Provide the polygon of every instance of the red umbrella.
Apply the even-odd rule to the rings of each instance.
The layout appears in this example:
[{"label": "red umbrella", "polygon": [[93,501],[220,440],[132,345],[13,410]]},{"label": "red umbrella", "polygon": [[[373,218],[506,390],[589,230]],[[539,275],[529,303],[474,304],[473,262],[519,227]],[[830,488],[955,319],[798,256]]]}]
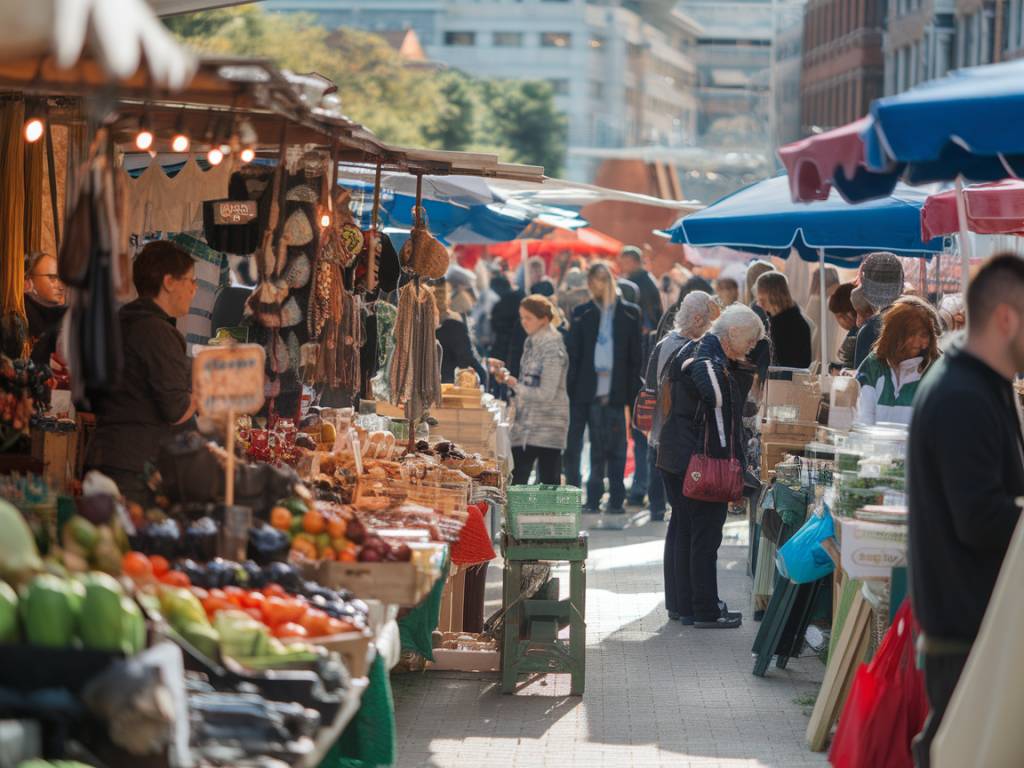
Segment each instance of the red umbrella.
[{"label": "red umbrella", "polygon": [[561,235],[552,239],[528,240],[519,240],[488,246],[488,251],[491,256],[506,259],[510,267],[515,268],[524,252],[524,243],[527,257],[542,256],[550,267],[551,258],[560,253],[568,252],[574,254],[594,256],[613,256],[618,254],[623,246],[621,242],[592,228],[581,228],[568,235]]},{"label": "red umbrella", "polygon": [[869,122],[867,117],[852,123],[781,147],[778,153],[788,172],[792,199],[796,202],[805,201],[828,200],[833,178],[841,172],[845,178],[852,179],[864,165],[864,145],[860,134]]},{"label": "red umbrella", "polygon": [[[1024,182],[1015,179],[967,187],[963,190],[968,230],[980,234],[1005,234],[1024,235]],[[921,211],[922,237],[932,238],[958,232],[959,228],[957,213],[956,190],[950,190],[928,197]]]}]

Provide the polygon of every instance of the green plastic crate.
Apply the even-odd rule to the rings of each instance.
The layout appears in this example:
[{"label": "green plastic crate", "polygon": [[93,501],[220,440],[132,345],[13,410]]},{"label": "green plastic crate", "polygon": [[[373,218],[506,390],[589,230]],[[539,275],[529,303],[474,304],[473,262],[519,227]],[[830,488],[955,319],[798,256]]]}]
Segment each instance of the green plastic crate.
[{"label": "green plastic crate", "polygon": [[571,486],[525,485],[509,487],[508,492],[508,502],[506,508],[506,528],[515,539],[526,540],[577,539],[581,526],[582,490]]}]

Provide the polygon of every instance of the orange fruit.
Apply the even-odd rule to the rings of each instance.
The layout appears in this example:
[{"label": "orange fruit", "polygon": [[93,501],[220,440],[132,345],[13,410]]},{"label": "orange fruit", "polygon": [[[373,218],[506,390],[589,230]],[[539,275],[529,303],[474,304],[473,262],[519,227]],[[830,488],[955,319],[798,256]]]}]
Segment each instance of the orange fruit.
[{"label": "orange fruit", "polygon": [[289,531],[292,525],[293,519],[292,513],[286,508],[281,506],[276,506],[271,510],[270,519],[271,526],[279,530]]},{"label": "orange fruit", "polygon": [[157,578],[161,577],[170,570],[170,566],[168,560],[162,556],[154,555],[149,558],[153,573]]},{"label": "orange fruit", "polygon": [[307,533],[315,535],[325,532],[327,525],[324,515],[315,508],[306,512],[303,518],[303,530]]},{"label": "orange fruit", "polygon": [[320,560],[335,560],[337,557],[337,555],[333,548],[329,547],[325,547],[320,553]]},{"label": "orange fruit", "polygon": [[347,524],[345,520],[339,516],[335,515],[335,516],[330,517],[327,523],[327,531],[331,539],[338,539],[344,537],[347,530]]}]

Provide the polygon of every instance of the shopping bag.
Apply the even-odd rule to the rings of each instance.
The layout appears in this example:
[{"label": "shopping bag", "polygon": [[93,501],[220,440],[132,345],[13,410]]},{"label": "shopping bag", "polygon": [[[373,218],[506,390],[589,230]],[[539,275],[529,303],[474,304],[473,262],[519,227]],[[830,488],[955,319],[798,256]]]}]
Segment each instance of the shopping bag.
[{"label": "shopping bag", "polygon": [[909,600],[905,600],[871,662],[859,667],[840,718],[836,734],[830,749],[829,760],[833,768],[913,768],[911,742],[923,726],[928,710],[922,673],[915,668],[914,653],[917,631]]},{"label": "shopping bag", "polygon": [[779,573],[794,583],[800,584],[813,582],[831,573],[834,569],[834,563],[821,544],[825,540],[834,536],[834,521],[826,504],[821,515],[813,512],[799,530],[780,547],[776,556],[776,563]]}]

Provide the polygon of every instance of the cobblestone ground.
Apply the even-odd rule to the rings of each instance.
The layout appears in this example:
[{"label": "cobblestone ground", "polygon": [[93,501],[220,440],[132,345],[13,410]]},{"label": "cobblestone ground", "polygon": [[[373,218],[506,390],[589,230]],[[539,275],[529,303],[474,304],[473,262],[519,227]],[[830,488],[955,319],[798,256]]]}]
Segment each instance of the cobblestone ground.
[{"label": "cobblestone ground", "polygon": [[[731,517],[719,559],[720,593],[733,610],[743,610],[745,621],[740,630],[698,630],[667,621],[662,592],[663,522],[624,531],[591,531],[586,612],[588,621],[586,693],[582,698],[569,696],[569,676],[553,675],[540,678],[512,697],[499,693],[497,676],[432,671],[393,676],[399,739],[398,767],[471,768],[486,765],[520,768],[615,768],[776,766],[780,768],[826,765],[825,757],[810,753],[803,742],[807,719],[825,669],[815,656],[791,660],[786,671],[771,668],[766,678],[753,677],[750,649],[758,626],[749,617],[750,580],[746,575],[746,523]],[[488,615],[500,606],[500,565],[493,562],[489,570]],[[567,570],[561,580],[564,592],[568,584]]]}]

